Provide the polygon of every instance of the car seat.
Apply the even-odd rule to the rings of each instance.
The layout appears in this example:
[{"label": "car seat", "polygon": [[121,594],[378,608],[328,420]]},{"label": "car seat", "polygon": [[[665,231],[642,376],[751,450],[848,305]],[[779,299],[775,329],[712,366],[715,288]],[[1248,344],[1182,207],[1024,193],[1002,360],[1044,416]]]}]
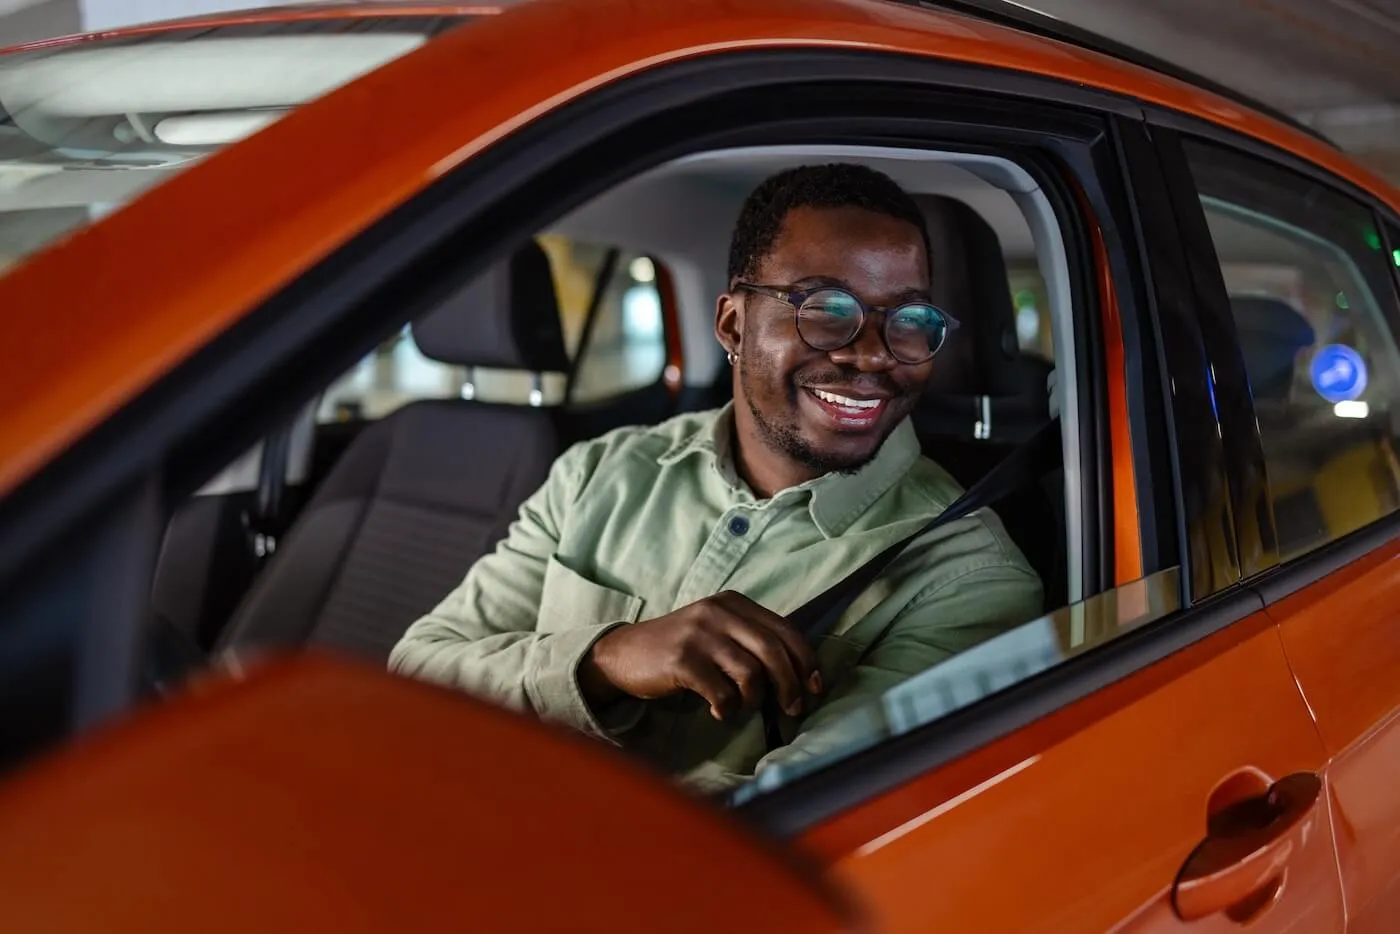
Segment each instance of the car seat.
[{"label": "car seat", "polygon": [[[927,390],[912,417],[925,454],[943,467],[967,489],[1051,419],[1048,380],[1054,367],[1047,361],[1021,352],[1016,338],[1014,306],[1004,256],[996,233],[974,209],[953,197],[915,196],[925,216],[930,239],[933,300],[961,322],[937,357]],[[1047,606],[1061,606],[1067,599],[1063,472],[1057,470],[1040,485],[1009,495],[995,511],[1044,584]]]},{"label": "car seat", "polygon": [[[545,406],[500,405],[460,399],[414,401],[365,429],[350,445],[296,521],[238,609],[218,647],[226,649],[308,644],[334,647],[381,663],[409,625],[439,602],[504,535],[523,501],[541,485],[560,450],[558,412]],[[521,370],[537,374],[567,371],[568,361],[549,262],[543,251],[532,241],[414,325],[412,335],[425,356],[451,365]]]}]

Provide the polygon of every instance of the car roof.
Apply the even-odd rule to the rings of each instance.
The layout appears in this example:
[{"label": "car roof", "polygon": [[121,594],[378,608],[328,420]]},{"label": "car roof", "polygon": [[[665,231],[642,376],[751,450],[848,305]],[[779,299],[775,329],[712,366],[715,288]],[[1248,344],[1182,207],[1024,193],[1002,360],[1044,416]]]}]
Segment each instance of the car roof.
[{"label": "car roof", "polygon": [[[722,51],[811,48],[876,51],[949,60],[1041,75],[1174,109],[1237,131],[1322,166],[1400,208],[1400,194],[1321,140],[1201,88],[1094,51],[963,15],[872,0],[698,0],[682,4],[637,4],[632,0],[533,0],[436,40],[322,98],[144,195],[132,204],[20,263],[0,279],[0,343],[26,352],[0,370],[0,492],[10,490],[272,294],[441,175],[534,118],[611,81],[664,64]],[[188,230],[192,206],[219,219],[191,236],[169,237],[171,230]],[[288,154],[330,152],[336,159],[288,158]],[[370,132],[393,145],[366,145]]]}]

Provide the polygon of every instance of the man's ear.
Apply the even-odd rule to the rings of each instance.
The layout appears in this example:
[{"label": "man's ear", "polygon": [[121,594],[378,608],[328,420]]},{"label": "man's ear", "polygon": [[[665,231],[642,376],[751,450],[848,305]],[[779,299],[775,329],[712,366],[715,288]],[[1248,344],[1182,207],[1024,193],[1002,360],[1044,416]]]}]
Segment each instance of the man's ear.
[{"label": "man's ear", "polygon": [[722,347],[729,353],[738,353],[743,326],[743,310],[735,299],[732,293],[723,293],[717,300],[715,319],[715,334]]}]

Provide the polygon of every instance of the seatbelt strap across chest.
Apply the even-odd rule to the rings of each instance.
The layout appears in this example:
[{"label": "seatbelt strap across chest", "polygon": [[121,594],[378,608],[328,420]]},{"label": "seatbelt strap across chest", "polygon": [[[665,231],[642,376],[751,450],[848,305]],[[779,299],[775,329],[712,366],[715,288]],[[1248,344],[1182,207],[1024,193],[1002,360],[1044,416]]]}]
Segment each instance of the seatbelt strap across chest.
[{"label": "seatbelt strap across chest", "polygon": [[[992,506],[1010,494],[1033,485],[1061,463],[1062,452],[1059,420],[1052,419],[1008,455],[943,511],[913,533],[889,546],[848,575],[789,614],[786,620],[811,642],[830,631],[859,596],[916,539],[939,527],[970,515],[980,509]],[[776,703],[770,696],[763,708],[765,734],[769,751],[784,744],[779,728],[780,717]]]}]

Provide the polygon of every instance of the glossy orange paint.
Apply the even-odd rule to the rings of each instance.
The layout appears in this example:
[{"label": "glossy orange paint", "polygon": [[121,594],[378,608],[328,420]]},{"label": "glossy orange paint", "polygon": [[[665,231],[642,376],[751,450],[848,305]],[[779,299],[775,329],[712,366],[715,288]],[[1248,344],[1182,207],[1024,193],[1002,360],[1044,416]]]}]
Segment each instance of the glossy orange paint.
[{"label": "glossy orange paint", "polygon": [[[26,347],[26,355],[0,371],[0,492],[8,491],[263,300],[426,185],[516,129],[598,87],[670,62],[740,50],[836,48],[945,59],[1039,74],[1150,101],[1203,117],[1296,153],[1370,190],[1400,209],[1400,195],[1329,147],[1303,134],[1191,86],[1106,57],[963,17],[866,0],[697,0],[684,4],[639,3],[634,0],[538,0],[449,33],[293,114],[149,193],[100,223],[20,263],[0,280],[0,344]],[[170,238],[169,231],[185,229],[192,211],[219,218],[194,236]],[[288,154],[334,152],[334,159],[288,158]],[[159,250],[132,247],[160,242]]]},{"label": "glossy orange paint", "polygon": [[1297,681],[1315,716],[1322,739],[1333,759],[1328,771],[1338,852],[1351,920],[1349,930],[1358,934],[1387,934],[1396,930],[1400,911],[1400,813],[1400,640],[1396,637],[1400,606],[1400,542],[1393,542],[1269,608],[1269,614],[1277,620]]},{"label": "glossy orange paint", "polygon": [[1127,394],[1126,358],[1121,316],[1101,228],[1092,224],[1092,240],[1102,316],[1112,467],[1115,562],[1114,582],[1118,587],[1143,577],[1142,540]]},{"label": "glossy orange paint", "polygon": [[[802,842],[813,852],[834,861],[834,877],[863,894],[880,931],[1010,931],[1231,932],[1240,925],[1220,911],[1186,923],[1173,907],[1173,881],[1207,831],[1206,822],[1225,780],[1258,774],[1273,780],[1300,773],[1321,773],[1327,757],[1291,676],[1276,629],[1259,613],[1135,676],[812,831]],[[1251,921],[1251,932],[1342,932],[1343,911],[1327,808],[1319,805],[1300,817],[1300,843],[1286,852],[1287,875],[1280,893]]]},{"label": "glossy orange paint", "polygon": [[[632,767],[598,745],[452,693],[341,662],[307,655],[254,669],[245,679],[214,679],[180,702],[161,705],[95,734],[8,783],[0,803],[0,915],[6,930],[18,932],[230,932],[594,931],[617,932],[757,930],[809,934],[856,930],[850,907],[810,872],[700,802],[675,794],[665,779]],[[393,762],[392,781],[378,764]]]}]

